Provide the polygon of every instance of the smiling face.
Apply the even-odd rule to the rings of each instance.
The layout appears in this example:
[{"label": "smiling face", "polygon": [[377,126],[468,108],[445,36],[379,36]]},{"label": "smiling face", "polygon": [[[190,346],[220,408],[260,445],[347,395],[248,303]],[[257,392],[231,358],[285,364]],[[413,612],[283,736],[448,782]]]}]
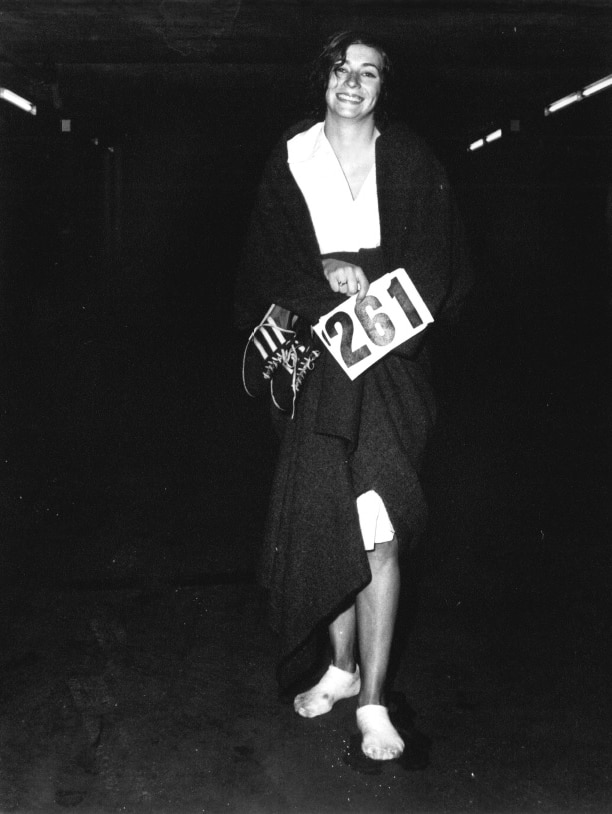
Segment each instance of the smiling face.
[{"label": "smiling face", "polygon": [[376,105],[382,89],[382,59],[380,53],[374,48],[358,43],[353,43],[347,48],[345,60],[334,65],[330,74],[325,97],[328,115],[357,120],[361,120],[373,116]]}]

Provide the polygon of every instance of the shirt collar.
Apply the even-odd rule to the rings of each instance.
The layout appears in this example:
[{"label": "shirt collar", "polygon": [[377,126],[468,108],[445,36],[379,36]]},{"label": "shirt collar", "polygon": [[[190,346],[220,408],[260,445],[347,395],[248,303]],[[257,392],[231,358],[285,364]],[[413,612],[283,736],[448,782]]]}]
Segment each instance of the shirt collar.
[{"label": "shirt collar", "polygon": [[333,154],[333,149],[326,136],[324,130],[324,122],[319,122],[307,130],[294,136],[287,144],[288,158],[288,163],[301,163],[309,161],[320,155],[324,155]]}]

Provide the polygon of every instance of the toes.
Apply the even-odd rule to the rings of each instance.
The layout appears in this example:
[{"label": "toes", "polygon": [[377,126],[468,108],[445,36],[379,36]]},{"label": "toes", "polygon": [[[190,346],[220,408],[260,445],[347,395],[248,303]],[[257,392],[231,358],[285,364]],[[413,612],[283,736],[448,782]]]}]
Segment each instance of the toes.
[{"label": "toes", "polygon": [[367,757],[373,760],[391,760],[399,758],[403,752],[403,748],[388,748],[372,747],[368,748],[363,745],[362,750]]},{"label": "toes", "polygon": [[296,712],[302,717],[309,718],[313,718],[323,714],[329,710],[322,709],[314,709],[306,707],[300,707]]},{"label": "toes", "polygon": [[367,757],[376,760],[390,760],[400,757],[403,751],[404,745],[402,741],[390,743],[385,743],[370,737],[366,742],[365,738],[362,744],[362,750]]},{"label": "toes", "polygon": [[300,716],[309,718],[318,716],[327,712],[331,709],[331,705],[326,705],[315,703],[309,704],[306,702],[295,706],[295,710]]},{"label": "toes", "polygon": [[314,717],[329,711],[332,707],[333,703],[328,693],[320,693],[312,691],[297,696],[294,702],[294,710],[303,717]]}]

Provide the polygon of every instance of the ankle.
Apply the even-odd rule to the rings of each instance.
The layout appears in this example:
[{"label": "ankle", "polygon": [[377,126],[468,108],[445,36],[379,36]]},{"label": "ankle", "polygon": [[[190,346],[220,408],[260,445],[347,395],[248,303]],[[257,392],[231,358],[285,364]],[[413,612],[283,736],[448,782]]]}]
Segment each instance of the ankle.
[{"label": "ankle", "polygon": [[357,705],[359,707],[371,705],[387,707],[385,696],[379,692],[373,692],[363,691],[363,684],[362,689],[358,696]]},{"label": "ankle", "polygon": [[357,667],[355,659],[350,657],[333,657],[331,664],[338,669],[351,673],[355,673]]}]

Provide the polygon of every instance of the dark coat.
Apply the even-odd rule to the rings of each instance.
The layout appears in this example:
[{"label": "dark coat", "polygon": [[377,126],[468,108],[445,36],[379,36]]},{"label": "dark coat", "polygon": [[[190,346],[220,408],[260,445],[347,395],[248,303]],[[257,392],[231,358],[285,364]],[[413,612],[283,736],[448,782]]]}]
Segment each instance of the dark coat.
[{"label": "dark coat", "polygon": [[[351,382],[330,355],[323,352],[300,394],[295,419],[285,421],[278,464],[273,485],[261,569],[262,582],[269,591],[272,626],[282,634],[284,682],[291,681],[306,664],[302,657],[316,627],[329,619],[370,581],[371,575],[361,536],[355,500],[360,493],[374,488],[383,498],[401,546],[413,543],[425,527],[426,506],[418,475],[424,448],[435,418],[435,405],[430,383],[427,340],[432,328],[427,328]],[[372,265],[364,252],[364,269],[370,281],[397,268],[405,268],[433,315],[435,323],[455,319],[469,287],[470,277],[464,249],[463,235],[445,173],[424,143],[407,129],[390,126],[376,141],[376,173],[381,231],[381,251]],[[239,327],[253,328],[273,301],[313,322],[345,299],[331,291],[323,275],[318,245],[307,205],[288,167],[286,141],[314,123],[309,120],[291,129],[272,153],[264,173],[250,227],[236,291],[236,320]]]}]

